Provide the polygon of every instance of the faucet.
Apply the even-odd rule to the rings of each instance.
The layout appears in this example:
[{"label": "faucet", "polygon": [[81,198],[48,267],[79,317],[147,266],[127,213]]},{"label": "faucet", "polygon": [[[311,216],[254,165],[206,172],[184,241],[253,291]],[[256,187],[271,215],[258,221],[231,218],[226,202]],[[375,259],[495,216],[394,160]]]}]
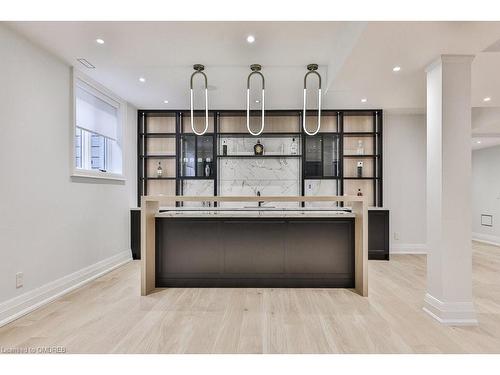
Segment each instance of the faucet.
[{"label": "faucet", "polygon": [[[264,203],[263,201],[259,201],[258,203],[258,207],[262,207],[262,203]],[[258,190],[256,194],[259,198],[261,195],[260,190],[259,192]]]}]

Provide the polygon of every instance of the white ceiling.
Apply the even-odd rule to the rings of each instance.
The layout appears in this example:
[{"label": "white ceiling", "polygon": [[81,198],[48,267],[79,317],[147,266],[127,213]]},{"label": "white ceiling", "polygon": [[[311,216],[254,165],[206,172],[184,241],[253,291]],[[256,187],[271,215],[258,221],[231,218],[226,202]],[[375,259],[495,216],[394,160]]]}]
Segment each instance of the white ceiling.
[{"label": "white ceiling", "polygon": [[[37,44],[52,52],[68,63],[77,67],[131,103],[139,108],[189,108],[189,78],[194,63],[204,63],[211,88],[209,105],[213,108],[244,108],[246,83],[250,63],[261,63],[266,80],[266,108],[300,108],[302,104],[302,87],[306,64],[314,62],[320,65],[325,95],[322,106],[333,108],[350,108],[421,109],[425,107],[425,67],[440,54],[475,54],[472,71],[472,106],[500,106],[500,52],[482,52],[488,48],[497,51],[496,44],[500,37],[500,22],[10,22],[10,26]],[[78,65],[77,58],[87,58],[97,69],[89,70]],[[250,33],[256,37],[255,44],[248,44],[245,39]],[[402,69],[398,74],[391,71],[394,65],[400,65]],[[96,38],[103,38],[106,44],[100,45],[95,42]],[[487,95],[493,99],[487,103],[482,100]],[[138,81],[140,76],[147,78],[145,84]],[[359,102],[362,97],[369,99],[366,103]]]},{"label": "white ceiling", "polygon": [[500,145],[500,136],[495,136],[497,137],[473,137],[472,140],[472,150],[477,150],[496,146]]},{"label": "white ceiling", "polygon": [[486,148],[500,145],[500,107],[485,107],[481,108],[472,108],[472,149],[474,150]]}]

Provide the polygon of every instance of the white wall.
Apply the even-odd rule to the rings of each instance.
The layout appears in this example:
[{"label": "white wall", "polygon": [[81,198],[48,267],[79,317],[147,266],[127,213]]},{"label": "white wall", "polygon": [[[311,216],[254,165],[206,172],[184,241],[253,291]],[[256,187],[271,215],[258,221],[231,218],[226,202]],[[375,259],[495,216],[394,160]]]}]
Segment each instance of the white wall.
[{"label": "white wall", "polygon": [[[395,114],[386,112],[384,118],[384,206],[390,209],[391,252],[426,252],[426,243],[426,118],[424,114]],[[398,238],[395,238],[395,232]]]},{"label": "white wall", "polygon": [[[39,287],[44,286],[46,292],[53,287],[63,288],[69,281],[81,281],[98,268],[93,267],[98,263],[100,272],[107,266],[130,257],[129,224],[129,207],[136,204],[136,113],[134,108],[128,108],[127,124],[125,129],[124,170],[126,182],[109,182],[85,179],[73,180],[70,176],[70,141],[71,107],[70,90],[71,84],[70,67],[50,54],[40,49],[5,27],[0,25],[0,209],[0,323],[7,313],[5,309],[16,303],[29,303],[22,296],[36,297]],[[17,272],[24,272],[24,287],[16,289],[15,276]]]},{"label": "white wall", "polygon": [[[472,151],[472,187],[473,201],[472,216],[473,238],[500,244],[500,175],[499,171],[500,161],[500,146],[497,146],[489,148]],[[481,214],[493,215],[493,226],[491,227],[481,225]]]},{"label": "white wall", "polygon": [[137,198],[137,108],[128,103],[127,106],[126,119],[126,128],[124,134],[124,139],[123,172],[127,180],[125,185],[128,197],[128,207],[137,207],[138,203]]}]

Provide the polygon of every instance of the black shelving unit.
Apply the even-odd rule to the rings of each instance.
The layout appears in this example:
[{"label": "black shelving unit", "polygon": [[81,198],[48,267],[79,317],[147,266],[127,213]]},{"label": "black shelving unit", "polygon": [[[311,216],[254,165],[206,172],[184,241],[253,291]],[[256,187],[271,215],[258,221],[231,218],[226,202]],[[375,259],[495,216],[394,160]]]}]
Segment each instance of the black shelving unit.
[{"label": "black shelving unit", "polygon": [[159,159],[164,159],[175,158],[178,156],[174,155],[168,155],[154,154],[150,154],[148,155],[140,155],[141,158],[145,158],[146,159],[150,158]]},{"label": "black shelving unit", "polygon": [[[175,145],[178,131],[177,122],[177,113],[170,111],[156,111],[158,110],[146,111],[140,110],[138,113],[138,134],[137,143],[138,154],[137,158],[138,174],[138,203],[140,206],[140,196],[149,194],[151,190],[151,183],[168,183],[168,181],[173,181],[176,187],[176,180],[177,175],[176,171],[169,171],[163,163],[173,160],[173,164],[177,165],[177,148],[171,149],[168,154],[161,150],[151,150],[150,142],[160,142],[171,139]],[[152,176],[148,174],[148,169],[153,169],[152,163],[157,161],[162,162],[162,167],[167,175],[162,177]],[[174,194],[178,194],[177,187],[167,193]]]},{"label": "black shelving unit", "polygon": [[[382,176],[383,158],[382,148],[383,144],[382,139],[382,110],[352,110],[341,112],[343,126],[342,133],[342,138],[345,144],[350,142],[352,147],[353,139],[357,139],[362,141],[365,147],[372,150],[362,154],[357,154],[347,151],[345,146],[342,147],[342,163],[344,170],[342,177],[344,182],[343,185],[345,192],[346,186],[346,182],[350,184],[363,183],[354,186],[361,186],[364,188],[368,188],[371,181],[372,205],[380,207],[383,205],[383,180]],[[351,172],[346,172],[346,168],[356,159],[368,163],[372,170],[367,176],[357,177],[352,170],[353,165],[351,164]],[[351,188],[347,194],[355,194],[355,190]],[[360,119],[364,121],[355,121]]]},{"label": "black shelving unit", "polygon": [[302,158],[302,155],[279,155],[269,154],[265,154],[263,155],[217,155],[218,158]]},{"label": "black shelving unit", "polygon": [[[373,200],[371,204],[375,206],[383,206],[383,114],[382,110],[368,110],[322,110],[322,130],[315,136],[308,136],[302,129],[302,110],[266,110],[266,118],[290,117],[289,128],[263,132],[258,136],[250,135],[242,125],[246,116],[246,110],[209,110],[210,132],[201,136],[188,132],[190,111],[186,110],[138,110],[138,202],[140,206],[140,196],[148,194],[148,184],[155,180],[175,181],[175,191],[164,193],[169,194],[183,195],[184,180],[213,180],[213,196],[218,195],[218,181],[217,176],[220,161],[226,159],[261,159],[268,158],[285,159],[287,158],[301,160],[300,175],[300,194],[305,195],[305,186],[308,180],[329,180],[336,181],[336,190],[338,195],[353,194],[357,180],[364,187],[371,181]],[[226,138],[247,138],[264,139],[278,137],[297,138],[300,146],[298,155],[282,154],[270,154],[258,155],[246,154],[240,155],[236,154],[222,155],[220,140]],[[211,143],[211,152],[204,151],[204,160],[209,153],[212,173],[208,177],[196,172],[192,175],[186,175],[183,170],[183,141],[192,138],[194,163],[198,162],[199,141],[208,138]],[[175,176],[157,177],[147,175],[148,161],[152,159],[175,159]],[[175,139],[175,154],[156,154],[148,149],[148,142],[152,139],[170,139]],[[354,177],[346,168],[357,159],[367,161],[374,171],[370,176]],[[361,155],[354,154],[345,148],[356,139],[361,140],[370,151]],[[171,125],[169,129],[161,130],[151,128],[148,123],[159,117],[169,118]],[[227,118],[238,119],[233,129],[221,129],[221,124]],[[316,144],[318,154],[311,161],[311,153],[307,146],[311,142]],[[351,124],[361,119],[364,125],[359,129]],[[204,117],[204,111],[195,111],[195,116]],[[251,116],[260,116],[260,111],[251,111]],[[329,118],[332,126],[323,127]],[[308,111],[306,116],[315,115],[315,111]],[[335,145],[332,150],[328,149],[331,145]],[[332,163],[331,171],[328,164]]]},{"label": "black shelving unit", "polygon": [[303,134],[299,132],[277,132],[271,133],[267,132],[263,132],[262,134],[258,136],[254,136],[248,133],[218,133],[218,135],[222,138],[263,138],[284,137],[299,137]]},{"label": "black shelving unit", "polygon": [[176,180],[176,177],[141,177],[142,180]]}]

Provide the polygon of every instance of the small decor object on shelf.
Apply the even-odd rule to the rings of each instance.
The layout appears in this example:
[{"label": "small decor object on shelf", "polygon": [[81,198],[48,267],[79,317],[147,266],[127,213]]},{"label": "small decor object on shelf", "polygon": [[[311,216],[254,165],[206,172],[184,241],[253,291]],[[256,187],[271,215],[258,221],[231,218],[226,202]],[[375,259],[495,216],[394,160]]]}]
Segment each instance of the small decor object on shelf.
[{"label": "small decor object on shelf", "polygon": [[227,156],[228,146],[227,147],[227,142],[225,139],[223,142],[223,148],[222,146],[223,151],[223,155],[226,156]]},{"label": "small decor object on shelf", "polygon": [[296,141],[294,136],[294,138],[292,138],[292,143],[290,147],[290,154],[293,155],[297,155],[298,146]]},{"label": "small decor object on shelf", "polygon": [[161,178],[163,174],[163,171],[161,165],[161,161],[158,162],[157,173],[157,178]]},{"label": "small decor object on shelf", "polygon": [[357,194],[357,196],[363,196],[363,194],[361,190],[362,189],[358,189]]},{"label": "small decor object on shelf", "polygon": [[210,158],[206,158],[205,171],[205,177],[210,177],[211,173],[211,169],[210,164],[211,164],[211,160]]},{"label": "small decor object on shelf", "polygon": [[357,164],[357,176],[358,178],[362,178],[363,176],[363,163],[362,161],[358,161]]},{"label": "small decor object on shelf", "polygon": [[260,142],[260,140],[257,140],[257,142],[254,146],[254,154],[258,156],[262,156],[264,153],[264,147]]},{"label": "small decor object on shelf", "polygon": [[357,155],[364,155],[364,151],[363,142],[362,140],[358,140]]}]

